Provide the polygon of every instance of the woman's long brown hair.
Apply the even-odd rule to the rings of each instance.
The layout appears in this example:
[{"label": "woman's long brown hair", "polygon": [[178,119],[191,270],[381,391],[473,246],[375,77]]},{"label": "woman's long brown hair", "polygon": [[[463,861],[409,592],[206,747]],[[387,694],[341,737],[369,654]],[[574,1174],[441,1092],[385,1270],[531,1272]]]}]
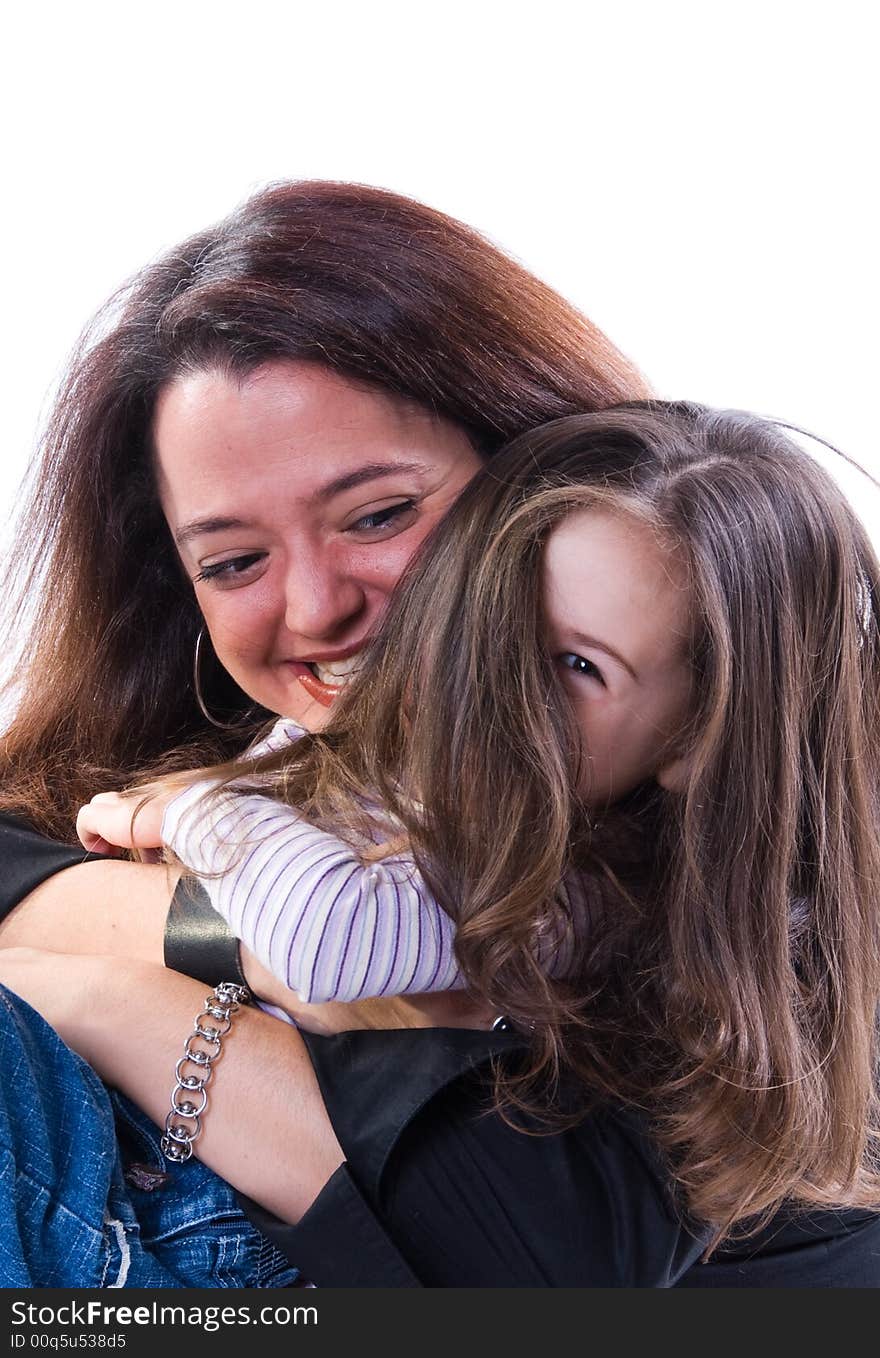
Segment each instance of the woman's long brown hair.
[{"label": "woman's long brown hair", "polygon": [[[24,509],[4,594],[6,655],[14,651],[10,698],[16,713],[0,749],[0,808],[19,813],[47,832],[70,840],[77,808],[97,790],[127,782],[134,769],[187,742],[189,763],[224,757],[243,747],[243,728],[220,734],[208,726],[192,691],[193,654],[201,619],[159,507],[152,465],[150,429],[158,391],[182,372],[214,368],[242,375],[272,358],[310,359],[456,421],[488,458],[506,438],[549,418],[646,394],[641,376],[587,319],[479,234],[431,208],[382,190],[350,184],[303,182],[278,185],[256,195],[225,220],[164,254],[107,305],[83,340],[58,397]],[[244,714],[251,703],[216,667],[202,676],[206,706],[229,721]]]},{"label": "woman's long brown hair", "polygon": [[[880,996],[880,567],[864,530],[829,476],[778,427],[747,415],[656,403],[559,420],[520,438],[470,484],[414,562],[362,672],[350,683],[327,730],[260,765],[275,770],[277,795],[356,834],[376,793],[404,826],[419,865],[457,927],[457,956],[472,990],[531,1032],[531,1062],[502,1098],[531,1108],[554,1088],[622,1102],[648,1113],[693,1213],[723,1233],[782,1204],[880,1206],[877,1160],[877,1007]],[[642,787],[591,828],[578,803],[581,748],[544,634],[540,564],[548,534],[570,510],[598,504],[649,525],[685,569],[692,597],[693,707],[678,746],[690,770],[680,794]],[[590,919],[573,917],[557,885],[566,871],[582,872],[592,884]],[[576,962],[564,979],[547,977],[547,941],[574,935]]]}]

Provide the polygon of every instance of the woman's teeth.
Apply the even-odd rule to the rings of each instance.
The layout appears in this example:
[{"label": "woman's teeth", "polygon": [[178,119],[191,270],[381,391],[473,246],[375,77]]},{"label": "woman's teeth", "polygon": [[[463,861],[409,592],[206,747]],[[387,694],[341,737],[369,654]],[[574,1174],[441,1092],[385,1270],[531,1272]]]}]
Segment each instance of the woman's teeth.
[{"label": "woman's teeth", "polygon": [[345,659],[332,662],[310,662],[310,667],[318,679],[323,683],[331,687],[342,687],[350,677],[359,667],[361,660],[360,654],[356,654]]}]

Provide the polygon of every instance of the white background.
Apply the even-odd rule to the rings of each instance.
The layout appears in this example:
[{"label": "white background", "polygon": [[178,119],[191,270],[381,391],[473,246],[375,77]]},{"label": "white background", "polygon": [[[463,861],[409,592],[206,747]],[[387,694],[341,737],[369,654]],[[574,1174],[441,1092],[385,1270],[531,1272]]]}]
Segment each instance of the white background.
[{"label": "white background", "polygon": [[[7,200],[2,218],[4,435],[0,472],[0,520],[5,517],[35,442],[48,394],[84,321],[119,282],[160,250],[225,213],[252,189],[276,178],[317,177],[360,180],[414,195],[479,227],[584,309],[638,362],[660,392],[784,416],[828,438],[880,475],[874,397],[878,359],[876,66],[867,4],[739,0],[737,5],[623,0],[511,3],[451,0],[443,6],[244,0],[234,5],[155,2],[137,6],[81,1],[75,5],[31,4],[6,22],[3,90]],[[850,492],[880,538],[880,493],[859,479]]]}]

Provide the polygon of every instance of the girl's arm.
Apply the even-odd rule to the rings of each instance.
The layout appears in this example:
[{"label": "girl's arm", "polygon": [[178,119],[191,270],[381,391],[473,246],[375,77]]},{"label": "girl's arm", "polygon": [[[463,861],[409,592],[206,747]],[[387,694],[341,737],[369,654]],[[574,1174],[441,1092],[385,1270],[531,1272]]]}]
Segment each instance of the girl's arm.
[{"label": "girl's arm", "polygon": [[[81,862],[77,851],[44,838],[16,819],[0,815],[0,858],[4,867],[0,879],[0,949],[33,948],[64,954],[89,954],[163,964],[165,922],[179,870],[164,866],[112,860]],[[243,946],[240,954],[246,979],[254,994],[291,1013],[301,1025],[318,1032],[336,1032],[359,1027],[379,1028],[436,1025],[483,1026],[488,1018],[463,992],[365,1000],[352,1006],[339,1003],[305,1007]],[[130,823],[131,803],[127,804],[126,821]]]},{"label": "girl's arm", "polygon": [[190,787],[166,804],[160,837],[202,881],[214,907],[272,974],[307,1003],[448,990],[462,984],[453,951],[454,925],[426,888],[411,859],[401,855],[366,865],[349,845],[305,820],[295,809],[262,796],[213,791],[209,783]]},{"label": "girl's arm", "polygon": [[[282,988],[309,1004],[359,1000],[365,997],[440,992],[462,985],[453,950],[454,928],[449,918],[430,895],[410,859],[400,856],[367,866],[346,843],[310,824],[294,809],[264,797],[223,792],[210,796],[215,784],[201,780],[175,795],[155,795],[145,802],[138,792],[99,794],[78,813],[77,832],[86,848],[103,853],[118,846],[149,850],[165,844],[203,881],[212,905]],[[285,748],[303,733],[295,724],[281,717],[268,736],[250,751],[251,756]],[[298,1017],[287,998],[266,995],[265,988],[259,993]]]}]

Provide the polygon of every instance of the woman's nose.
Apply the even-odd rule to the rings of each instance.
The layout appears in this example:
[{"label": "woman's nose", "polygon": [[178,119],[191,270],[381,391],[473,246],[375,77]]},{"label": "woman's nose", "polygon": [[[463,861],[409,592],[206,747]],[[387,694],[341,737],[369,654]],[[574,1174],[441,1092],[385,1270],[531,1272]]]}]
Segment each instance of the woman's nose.
[{"label": "woman's nose", "polygon": [[339,563],[335,563],[324,556],[310,561],[299,560],[293,564],[288,577],[286,591],[285,625],[293,635],[306,639],[329,640],[340,634],[360,619],[366,607],[366,592],[356,576]]}]

